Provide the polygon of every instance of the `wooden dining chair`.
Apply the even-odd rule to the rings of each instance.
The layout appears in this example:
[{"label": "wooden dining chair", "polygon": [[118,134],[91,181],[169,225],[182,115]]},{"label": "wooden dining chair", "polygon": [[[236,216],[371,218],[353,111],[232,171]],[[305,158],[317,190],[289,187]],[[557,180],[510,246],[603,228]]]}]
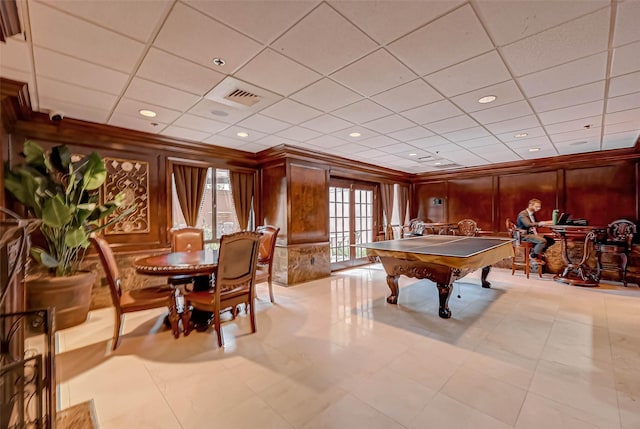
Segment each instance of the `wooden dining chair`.
[{"label": "wooden dining chair", "polygon": [[258,257],[257,268],[255,279],[256,284],[268,282],[270,301],[274,304],[274,298],[272,281],[273,277],[273,264],[276,241],[280,228],[270,225],[265,225],[263,226],[257,226],[256,231],[261,234],[260,236],[259,253]]},{"label": "wooden dining chair", "polygon": [[222,236],[220,242],[217,270],[215,276],[213,288],[208,291],[192,292],[185,295],[188,305],[192,305],[194,308],[214,313],[213,322],[217,334],[219,347],[223,345],[221,327],[220,312],[230,307],[235,316],[238,305],[245,304],[245,311],[250,315],[251,329],[252,334],[256,332],[254,300],[255,296],[255,282],[256,266],[258,258],[260,234],[256,232],[242,231],[236,233]]},{"label": "wooden dining chair", "polygon": [[[619,272],[621,281],[626,288],[628,284],[626,277],[626,273],[630,251],[632,246],[633,237],[636,232],[636,225],[631,221],[624,219],[619,219],[612,222],[607,226],[606,235],[603,239],[597,240],[594,244],[596,255],[598,279],[602,271],[615,271]],[[605,255],[605,261],[603,261],[603,255]]]},{"label": "wooden dining chair", "polygon": [[177,339],[179,316],[176,309],[175,292],[173,288],[164,285],[147,287],[123,291],[121,285],[121,279],[114,255],[108,242],[103,238],[93,233],[90,238],[98,254],[106,275],[112,301],[115,311],[115,321],[112,345],[112,351],[117,348],[121,329],[123,322],[124,314],[139,311],[164,307],[168,307],[172,331]]},{"label": "wooden dining chair", "polygon": [[[505,224],[510,236],[515,240],[512,243],[514,254],[511,258],[512,262],[512,275],[514,275],[516,268],[520,266],[523,266],[527,279],[530,277],[531,266],[530,265],[530,252],[533,247],[533,243],[521,241],[521,237],[522,231],[518,229],[514,223],[507,217]],[[542,265],[537,265],[537,271],[540,278],[542,278]]]},{"label": "wooden dining chair", "polygon": [[[171,237],[171,252],[180,252],[199,251],[204,250],[204,236],[202,228],[188,227],[172,230]],[[193,283],[194,279],[193,276],[185,275],[171,276],[168,280],[171,285],[176,286]]]},{"label": "wooden dining chair", "polygon": [[454,235],[469,236],[476,236],[478,231],[477,222],[472,219],[463,219],[458,222],[456,227],[452,231]]}]

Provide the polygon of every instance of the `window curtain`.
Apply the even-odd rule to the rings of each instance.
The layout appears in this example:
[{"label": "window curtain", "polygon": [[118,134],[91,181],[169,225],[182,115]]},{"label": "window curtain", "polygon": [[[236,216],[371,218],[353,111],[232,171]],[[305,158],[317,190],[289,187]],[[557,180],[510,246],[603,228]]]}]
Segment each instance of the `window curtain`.
[{"label": "window curtain", "polygon": [[247,230],[250,216],[252,198],[254,194],[254,178],[253,174],[230,171],[230,181],[232,194],[237,217],[241,228]]},{"label": "window curtain", "polygon": [[393,239],[393,233],[391,225],[391,221],[393,210],[394,184],[382,183],[380,187],[381,195],[382,207],[385,218],[387,223],[385,229],[385,239]]},{"label": "window curtain", "polygon": [[177,194],[180,206],[188,226],[195,227],[197,220],[202,199],[206,183],[207,168],[176,164],[173,168],[175,182]]},{"label": "window curtain", "polygon": [[399,185],[398,189],[399,189],[398,201],[399,219],[400,226],[405,225],[407,206],[408,206],[409,192],[409,186]]}]

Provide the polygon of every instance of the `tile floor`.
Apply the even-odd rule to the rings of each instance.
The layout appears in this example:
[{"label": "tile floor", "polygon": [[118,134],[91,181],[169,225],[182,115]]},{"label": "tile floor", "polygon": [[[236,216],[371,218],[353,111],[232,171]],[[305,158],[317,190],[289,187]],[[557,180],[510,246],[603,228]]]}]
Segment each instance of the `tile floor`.
[{"label": "tile floor", "polygon": [[385,302],[388,290],[381,265],[339,272],[329,278],[287,288],[275,286],[276,305],[269,303],[266,285],[260,285],[257,306],[257,334],[249,335],[249,322],[243,314],[223,326],[225,348],[217,348],[215,332],[197,333],[176,340],[162,325],[163,311],[152,310],[126,316],[120,348],[110,353],[113,318],[111,308],[92,312],[85,324],[59,332],[57,361],[60,409],[93,398],[100,428],[177,429],[225,427],[237,429],[298,428],[393,429],[397,428],[550,429],[639,429],[640,421],[640,290],[637,285],[602,284],[600,288],[578,288],[552,282],[551,277],[527,279],[521,274],[495,268],[490,275],[493,289],[481,289],[477,272],[457,282],[449,304],[454,316],[446,321],[437,316],[437,290],[431,281],[401,278],[399,306]]}]

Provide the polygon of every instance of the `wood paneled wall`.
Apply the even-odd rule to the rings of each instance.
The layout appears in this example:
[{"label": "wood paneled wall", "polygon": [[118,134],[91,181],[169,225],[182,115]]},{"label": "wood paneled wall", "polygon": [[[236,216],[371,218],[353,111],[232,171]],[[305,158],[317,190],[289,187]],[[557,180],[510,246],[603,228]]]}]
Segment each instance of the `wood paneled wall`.
[{"label": "wood paneled wall", "polygon": [[[585,166],[584,158],[574,165],[567,161],[562,167],[552,165],[547,168],[541,167],[531,172],[503,172],[498,169],[482,175],[476,174],[453,176],[443,180],[439,178],[432,181],[424,178],[415,184],[414,205],[417,209],[415,213],[418,217],[436,222],[455,222],[466,217],[475,219],[483,230],[505,231],[504,221],[507,217],[514,219],[520,211],[526,208],[529,199],[538,197],[542,202],[542,209],[537,218],[551,220],[553,208],[570,213],[572,218],[585,218],[593,225],[605,225],[616,219],[625,218],[637,222],[640,217],[638,202],[640,198],[640,190],[638,173],[640,158],[598,163],[598,156],[594,153],[592,165]],[[442,199],[442,206],[433,205],[436,199]]]}]

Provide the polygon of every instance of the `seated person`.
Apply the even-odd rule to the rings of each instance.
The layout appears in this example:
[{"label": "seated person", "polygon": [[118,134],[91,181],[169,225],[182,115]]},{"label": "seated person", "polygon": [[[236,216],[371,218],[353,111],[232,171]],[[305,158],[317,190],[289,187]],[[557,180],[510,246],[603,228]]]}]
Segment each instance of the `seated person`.
[{"label": "seated person", "polygon": [[537,221],[534,214],[541,209],[541,201],[538,199],[531,199],[528,204],[527,208],[519,213],[517,218],[516,227],[527,231],[526,234],[521,234],[521,241],[534,243],[534,246],[531,251],[531,263],[540,264],[544,264],[543,257],[545,250],[555,242],[553,237],[538,235],[535,227],[552,224],[552,221]]}]

